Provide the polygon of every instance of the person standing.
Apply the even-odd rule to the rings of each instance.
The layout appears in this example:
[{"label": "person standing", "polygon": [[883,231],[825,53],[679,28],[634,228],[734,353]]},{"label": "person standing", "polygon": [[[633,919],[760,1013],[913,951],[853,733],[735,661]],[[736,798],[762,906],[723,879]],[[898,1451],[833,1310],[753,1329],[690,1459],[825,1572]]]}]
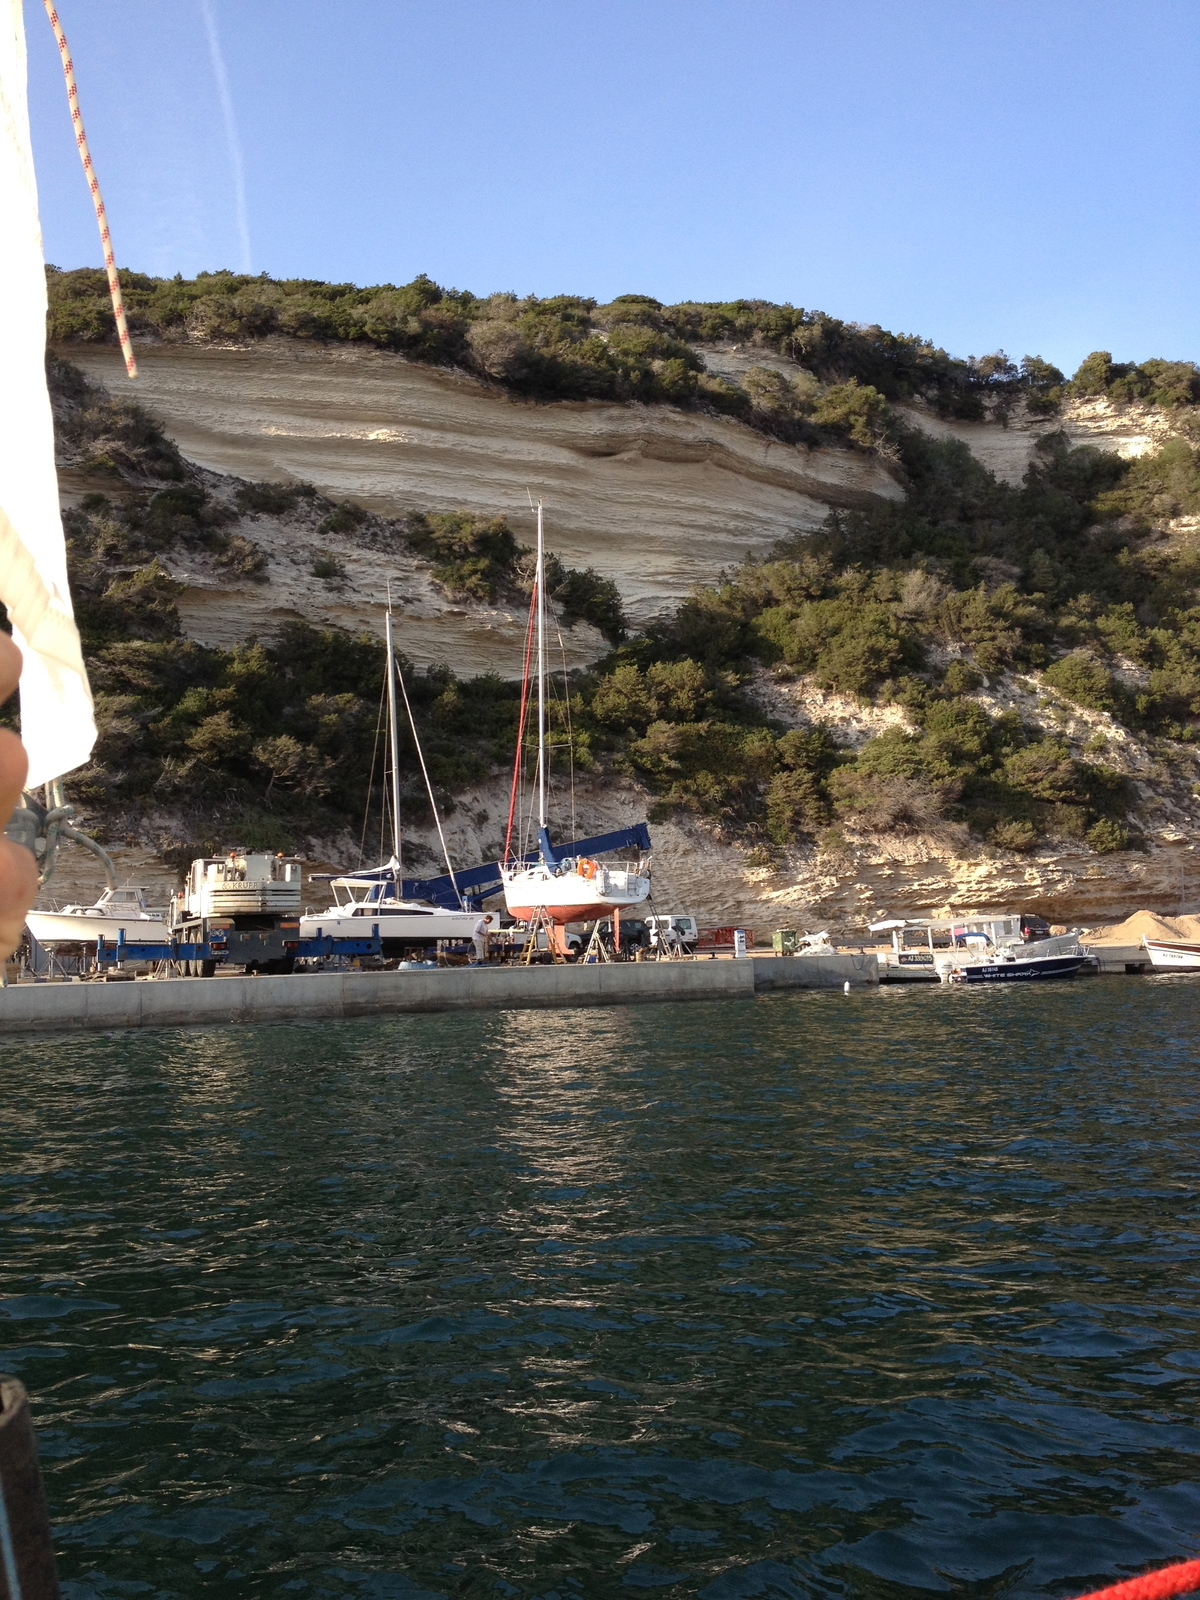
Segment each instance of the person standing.
[{"label": "person standing", "polygon": [[488,931],[491,920],[490,914],[481,915],[474,927],[473,932],[474,955],[472,964],[486,964],[488,951]]}]

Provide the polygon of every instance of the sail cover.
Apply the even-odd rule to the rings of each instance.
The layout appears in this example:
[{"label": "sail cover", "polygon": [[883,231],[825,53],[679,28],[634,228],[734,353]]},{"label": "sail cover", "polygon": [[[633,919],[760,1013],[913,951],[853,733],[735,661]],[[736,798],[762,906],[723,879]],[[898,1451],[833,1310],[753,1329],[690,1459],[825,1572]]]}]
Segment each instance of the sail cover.
[{"label": "sail cover", "polygon": [[28,755],[30,788],[59,776],[86,762],[96,737],[91,696],[70,600],[54,458],[53,425],[45,375],[46,286],[28,117],[26,56],[21,0],[0,0],[0,281],[0,594],[24,660],[20,689],[22,737]]}]

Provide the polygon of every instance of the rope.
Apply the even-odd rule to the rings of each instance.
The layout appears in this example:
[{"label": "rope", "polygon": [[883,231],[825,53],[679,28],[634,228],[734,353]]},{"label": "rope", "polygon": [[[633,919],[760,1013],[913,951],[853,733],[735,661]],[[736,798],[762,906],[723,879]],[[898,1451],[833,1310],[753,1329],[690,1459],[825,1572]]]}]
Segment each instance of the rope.
[{"label": "rope", "polygon": [[407,691],[402,670],[396,662],[396,671],[412,735],[425,783],[443,855],[454,891],[460,902],[460,908],[466,909],[457,881],[442,826],[433,788],[424,757],[419,735]]},{"label": "rope", "polygon": [[522,688],[514,765],[503,857],[506,862],[510,859],[510,846],[517,800],[521,768],[524,752],[523,747],[528,703],[529,670],[531,658],[537,595],[537,587],[535,582],[531,600],[524,651],[522,681]]},{"label": "rope", "polygon": [[68,101],[82,163],[91,194],[100,234],[117,332],[129,378],[137,378],[137,368],[127,325],[105,209],[89,148],[79,105],[78,91],[68,44],[59,17],[52,0],[44,0],[45,9],[55,35],[63,67]]},{"label": "rope", "polygon": [[1192,1560],[1163,1568],[1078,1597],[1078,1600],[1169,1600],[1173,1597],[1190,1594],[1200,1588],[1200,1560]]}]

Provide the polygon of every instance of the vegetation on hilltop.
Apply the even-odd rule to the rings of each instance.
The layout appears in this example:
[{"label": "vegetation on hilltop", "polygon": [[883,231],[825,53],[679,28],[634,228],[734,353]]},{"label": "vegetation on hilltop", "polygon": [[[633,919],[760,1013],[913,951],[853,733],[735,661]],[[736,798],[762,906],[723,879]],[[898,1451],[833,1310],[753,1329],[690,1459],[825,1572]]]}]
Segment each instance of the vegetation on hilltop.
[{"label": "vegetation on hilltop", "polygon": [[[121,279],[132,332],[168,340],[247,341],[278,333],[299,339],[360,342],[403,353],[411,359],[467,368],[530,398],[662,402],[723,412],[798,442],[876,445],[888,436],[881,410],[886,402],[922,397],[943,415],[979,419],[989,410],[1008,409],[1023,396],[1044,407],[1056,405],[1064,374],[1035,356],[1014,365],[1003,354],[955,359],[926,339],[842,321],[823,312],[757,300],[665,306],[650,296],[628,294],[603,305],[581,296],[526,297],[447,290],[422,275],[405,285],[358,286],[217,272],[170,280],[127,271]],[[48,271],[49,332],[52,342],[105,341],[115,337],[106,279],[100,270]],[[796,385],[764,366],[738,384],[708,372],[697,345],[729,342],[795,360],[808,375]]]}]

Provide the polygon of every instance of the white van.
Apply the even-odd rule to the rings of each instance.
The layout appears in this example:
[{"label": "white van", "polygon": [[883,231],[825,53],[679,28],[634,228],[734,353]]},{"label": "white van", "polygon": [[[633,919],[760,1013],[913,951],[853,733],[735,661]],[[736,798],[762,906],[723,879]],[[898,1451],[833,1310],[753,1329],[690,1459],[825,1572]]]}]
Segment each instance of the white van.
[{"label": "white van", "polygon": [[674,943],[690,953],[695,950],[700,935],[696,918],[686,915],[674,914],[670,915],[647,916],[644,921],[654,943],[661,942],[668,947]]}]

